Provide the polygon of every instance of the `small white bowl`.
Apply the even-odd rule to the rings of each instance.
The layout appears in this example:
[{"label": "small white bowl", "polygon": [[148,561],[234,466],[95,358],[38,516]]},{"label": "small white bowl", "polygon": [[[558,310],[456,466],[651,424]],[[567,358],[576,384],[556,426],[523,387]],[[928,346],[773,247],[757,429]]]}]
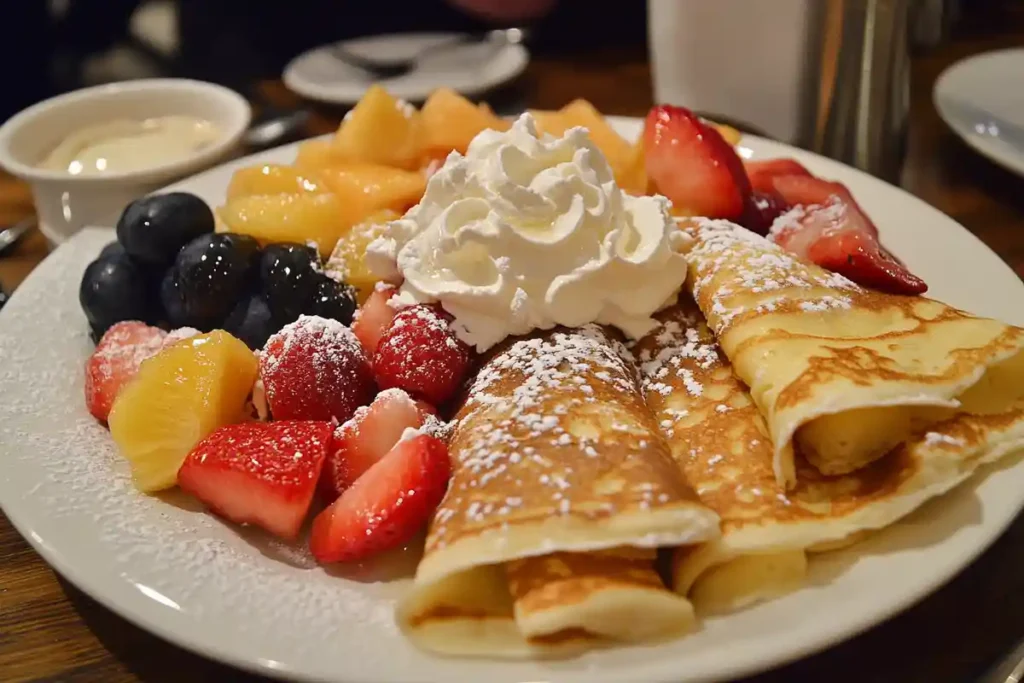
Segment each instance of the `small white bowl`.
[{"label": "small white bowl", "polygon": [[[82,89],[46,100],[23,110],[0,127],[0,165],[14,175],[30,183],[42,232],[54,244],[62,242],[86,225],[113,225],[126,204],[174,180],[194,173],[220,160],[236,146],[251,121],[251,108],[244,98],[232,90],[211,83],[181,79],[151,79],[124,82]],[[220,132],[219,139],[189,157],[136,170],[85,177],[36,167],[67,136],[83,128],[116,119],[142,119],[169,115],[186,115],[204,119],[215,125]]]}]

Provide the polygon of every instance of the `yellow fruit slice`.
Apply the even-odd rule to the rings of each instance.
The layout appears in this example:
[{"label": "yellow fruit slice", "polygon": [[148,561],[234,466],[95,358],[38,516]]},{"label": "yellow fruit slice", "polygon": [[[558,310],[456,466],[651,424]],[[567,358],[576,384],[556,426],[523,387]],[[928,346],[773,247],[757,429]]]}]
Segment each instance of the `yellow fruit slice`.
[{"label": "yellow fruit slice", "polygon": [[299,194],[323,194],[330,191],[316,175],[315,171],[300,169],[290,166],[270,164],[241,168],[234,173],[228,187],[226,195],[228,201],[245,196],[294,193]]},{"label": "yellow fruit slice", "polygon": [[381,164],[411,170],[418,168],[420,159],[419,122],[418,112],[409,104],[398,101],[378,84],[370,87],[359,102],[342,123],[333,140],[333,148],[336,155],[345,161]]},{"label": "yellow fruit slice", "polygon": [[325,266],[325,272],[332,277],[346,282],[356,288],[358,304],[362,305],[372,292],[378,279],[368,268],[365,261],[367,245],[383,233],[388,221],[395,220],[401,215],[393,211],[382,211],[371,216],[365,221],[355,226],[339,240]]},{"label": "yellow fruit slice", "polygon": [[340,199],[360,221],[378,211],[386,209],[402,213],[420,201],[425,190],[426,180],[421,172],[404,170],[376,164],[349,164],[321,169],[320,174],[324,182]]},{"label": "yellow fruit slice", "polygon": [[478,106],[449,88],[441,88],[434,91],[425,102],[420,113],[421,132],[424,154],[431,159],[443,159],[453,150],[464,154],[473,138],[483,130],[488,128],[503,131],[508,129],[511,123],[498,117],[485,105]]},{"label": "yellow fruit slice", "polygon": [[263,244],[279,242],[315,242],[323,258],[329,256],[338,238],[366,214],[361,208],[347,204],[333,193],[321,194],[295,194],[255,195],[234,199],[218,210],[217,214],[229,231],[250,235]]},{"label": "yellow fruit slice", "polygon": [[244,406],[258,373],[258,362],[245,343],[220,330],[173,344],[142,364],[137,375],[118,395],[108,419],[111,434],[121,453],[131,464],[133,483],[142,492],[153,492],[175,486],[178,469],[194,446],[216,428],[242,420]]},{"label": "yellow fruit slice", "polygon": [[332,138],[316,138],[300,143],[294,165],[299,168],[308,169],[316,169],[337,164],[345,161],[335,152]]}]

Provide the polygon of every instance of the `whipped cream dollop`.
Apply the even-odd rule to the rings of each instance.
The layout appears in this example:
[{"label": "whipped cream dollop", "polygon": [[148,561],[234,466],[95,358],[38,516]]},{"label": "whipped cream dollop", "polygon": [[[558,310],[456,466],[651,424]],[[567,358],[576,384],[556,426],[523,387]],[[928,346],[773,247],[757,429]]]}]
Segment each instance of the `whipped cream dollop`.
[{"label": "whipped cream dollop", "polygon": [[640,338],[656,325],[651,315],[674,299],[687,274],[680,242],[686,239],[668,213],[669,203],[664,197],[636,197],[625,194],[615,183],[609,164],[582,127],[571,129],[561,137],[539,136],[531,114],[523,114],[506,133],[485,129],[470,144],[465,157],[454,151],[431,177],[422,200],[401,219],[389,223],[382,236],[368,246],[367,263],[377,276],[393,281],[403,280],[393,306],[438,302],[454,317],[453,329],[462,340],[482,351],[510,336],[561,325],[576,327],[593,322],[615,326],[632,338]]}]

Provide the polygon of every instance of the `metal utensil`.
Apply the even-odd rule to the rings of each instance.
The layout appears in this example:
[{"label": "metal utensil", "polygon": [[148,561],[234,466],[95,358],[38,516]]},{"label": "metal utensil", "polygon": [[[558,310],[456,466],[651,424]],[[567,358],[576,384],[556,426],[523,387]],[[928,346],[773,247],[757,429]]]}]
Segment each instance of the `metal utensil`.
[{"label": "metal utensil", "polygon": [[362,71],[372,80],[384,80],[399,77],[412,71],[420,61],[431,55],[465,45],[477,43],[490,44],[494,52],[508,45],[521,43],[525,38],[525,32],[517,27],[507,29],[497,29],[480,33],[469,33],[426,47],[410,57],[391,59],[364,56],[356,54],[339,43],[331,46],[328,51],[337,60]]},{"label": "metal utensil", "polygon": [[991,670],[980,679],[979,683],[1021,683],[1024,679],[1024,640],[1021,640],[1012,651]]},{"label": "metal utensil", "polygon": [[0,254],[11,247],[27,233],[32,228],[36,225],[36,218],[29,218],[21,221],[12,226],[0,231]]},{"label": "metal utensil", "polygon": [[253,124],[246,132],[243,137],[244,144],[252,150],[258,150],[275,146],[302,137],[307,123],[311,115],[308,110],[300,109],[275,115]]}]

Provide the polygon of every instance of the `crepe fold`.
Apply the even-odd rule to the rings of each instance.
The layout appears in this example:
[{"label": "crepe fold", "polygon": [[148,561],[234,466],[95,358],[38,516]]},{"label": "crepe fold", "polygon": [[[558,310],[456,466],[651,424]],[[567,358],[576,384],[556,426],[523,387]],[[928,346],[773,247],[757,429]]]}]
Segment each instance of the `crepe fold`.
[{"label": "crepe fold", "polygon": [[929,499],[944,493],[966,479],[981,465],[1024,447],[1024,399],[978,415],[960,411],[916,433],[884,456],[850,474],[825,476],[798,452],[794,460],[798,483],[788,491],[778,482],[773,468],[774,452],[767,424],[744,384],[740,381],[694,302],[685,294],[678,305],[660,313],[660,326],[635,346],[646,400],[659,420],[675,461],[703,502],[721,516],[721,538],[676,551],[673,563],[674,588],[691,599],[699,614],[728,611],[793,590],[802,584],[807,570],[807,552],[838,548],[899,520]]},{"label": "crepe fold", "polygon": [[636,368],[620,341],[604,328],[588,326],[571,330],[557,329],[506,342],[492,353],[480,369],[459,412],[449,446],[453,461],[453,481],[429,528],[425,552],[409,595],[398,607],[398,621],[405,634],[420,647],[441,654],[515,657],[553,655],[611,641],[642,641],[680,634],[693,626],[693,612],[688,600],[666,588],[654,565],[656,547],[703,543],[719,535],[718,517],[700,502],[683,480],[640,392]]},{"label": "crepe fold", "polygon": [[687,249],[690,275],[687,286],[738,376],[750,389],[751,397],[766,421],[773,448],[773,471],[779,483],[791,488],[798,480],[793,449],[794,441],[812,466],[825,475],[850,473],[873,462],[930,425],[942,423],[962,408],[975,413],[998,413],[1024,393],[1024,331],[995,320],[977,317],[928,298],[899,296],[865,290],[841,276],[803,262],[762,237],[729,222],[699,219],[683,226],[693,241]]}]

